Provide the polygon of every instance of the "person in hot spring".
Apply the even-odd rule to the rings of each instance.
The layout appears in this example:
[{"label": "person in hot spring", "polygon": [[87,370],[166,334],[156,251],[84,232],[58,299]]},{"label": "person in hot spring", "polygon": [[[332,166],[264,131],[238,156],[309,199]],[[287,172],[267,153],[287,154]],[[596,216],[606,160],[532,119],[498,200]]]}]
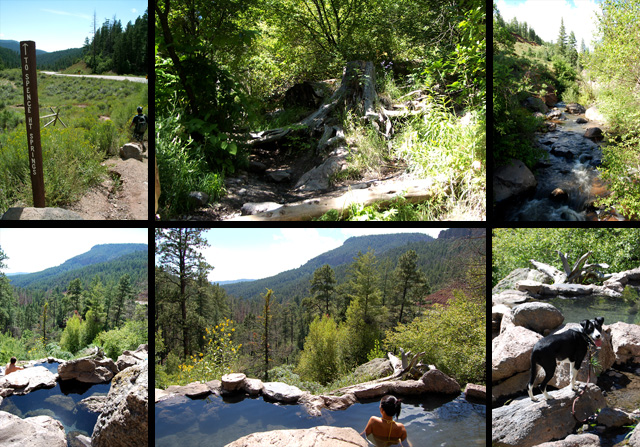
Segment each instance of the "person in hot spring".
[{"label": "person in hot spring", "polygon": [[17,361],[16,357],[11,357],[10,362],[7,366],[5,370],[5,375],[7,375],[18,370],[20,370],[24,369],[24,368],[16,366]]},{"label": "person in hot spring", "polygon": [[407,438],[407,433],[403,424],[393,421],[393,416],[399,416],[401,409],[401,401],[393,396],[389,395],[383,397],[380,404],[380,408],[381,418],[373,416],[370,419],[365,429],[360,435],[365,435],[370,444],[379,447],[386,447],[394,445],[400,445],[404,447],[413,447]]}]

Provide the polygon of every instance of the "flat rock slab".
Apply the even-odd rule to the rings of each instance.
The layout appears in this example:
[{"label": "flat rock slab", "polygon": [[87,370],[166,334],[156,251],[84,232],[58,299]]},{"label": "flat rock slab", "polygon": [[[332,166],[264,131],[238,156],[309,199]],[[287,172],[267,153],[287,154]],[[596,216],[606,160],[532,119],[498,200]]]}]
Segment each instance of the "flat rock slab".
[{"label": "flat rock slab", "polygon": [[268,382],[263,384],[263,393],[266,397],[279,402],[290,403],[296,403],[304,393],[299,388],[278,382]]},{"label": "flat rock slab", "polygon": [[246,436],[226,445],[225,447],[269,447],[273,446],[284,447],[299,447],[303,446],[324,447],[367,447],[367,442],[359,435],[357,431],[351,428],[341,428],[326,426],[320,426],[309,429],[297,430],[279,430],[260,433],[256,433]]},{"label": "flat rock slab", "polygon": [[46,367],[38,366],[16,371],[6,376],[0,378],[0,395],[5,397],[14,394],[26,394],[36,389],[43,388],[50,388],[55,386],[57,375],[51,372]]},{"label": "flat rock slab", "polygon": [[8,208],[0,220],[84,220],[80,215],[72,211],[59,208],[36,208],[30,207],[24,208],[18,207]]},{"label": "flat rock slab", "polygon": [[65,432],[62,424],[58,421],[48,416],[40,416],[23,419],[19,417],[0,410],[0,445],[7,446],[52,447],[66,447],[67,445]]}]

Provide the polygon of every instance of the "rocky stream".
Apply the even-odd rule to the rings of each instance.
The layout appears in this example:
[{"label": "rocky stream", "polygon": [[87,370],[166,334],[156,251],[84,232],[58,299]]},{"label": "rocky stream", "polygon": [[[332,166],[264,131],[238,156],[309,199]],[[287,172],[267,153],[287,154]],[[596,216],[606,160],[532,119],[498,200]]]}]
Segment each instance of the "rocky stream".
[{"label": "rocky stream", "polygon": [[602,153],[600,147],[602,140],[601,124],[585,118],[585,108],[577,104],[569,104],[570,111],[564,103],[558,103],[555,108],[546,115],[549,132],[540,134],[537,138],[537,145],[549,155],[539,160],[534,168],[535,178],[528,194],[513,206],[504,211],[504,220],[515,221],[574,221],[625,220],[623,216],[616,213],[603,210],[593,205],[597,198],[609,193],[602,183],[597,168],[602,164]]}]

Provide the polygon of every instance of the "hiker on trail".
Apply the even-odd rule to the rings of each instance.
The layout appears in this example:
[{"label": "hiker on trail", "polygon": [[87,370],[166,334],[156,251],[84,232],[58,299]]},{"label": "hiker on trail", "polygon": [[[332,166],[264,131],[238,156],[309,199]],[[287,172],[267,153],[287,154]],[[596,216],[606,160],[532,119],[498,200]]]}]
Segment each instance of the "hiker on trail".
[{"label": "hiker on trail", "polygon": [[134,116],[129,128],[135,125],[135,127],[133,131],[133,135],[135,139],[139,141],[143,141],[144,134],[147,129],[148,125],[148,120],[147,116],[142,113],[142,106],[137,108],[138,115]]}]

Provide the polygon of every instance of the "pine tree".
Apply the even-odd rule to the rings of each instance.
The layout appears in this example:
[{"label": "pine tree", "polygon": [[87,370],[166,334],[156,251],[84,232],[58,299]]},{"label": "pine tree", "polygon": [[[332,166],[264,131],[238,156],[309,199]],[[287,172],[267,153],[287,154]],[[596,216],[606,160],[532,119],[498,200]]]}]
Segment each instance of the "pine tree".
[{"label": "pine tree", "polygon": [[563,18],[561,18],[561,26],[559,32],[558,41],[558,45],[560,52],[560,54],[565,55],[566,53],[567,37],[564,24],[563,22]]},{"label": "pine tree", "polygon": [[45,301],[45,303],[43,307],[42,318],[42,334],[43,346],[46,346],[47,341],[46,326],[47,322],[48,302]]},{"label": "pine tree", "polygon": [[350,280],[348,285],[351,292],[348,297],[352,300],[360,298],[364,313],[363,316],[367,322],[370,318],[370,308],[378,306],[381,298],[381,292],[379,288],[380,278],[377,268],[377,260],[372,249],[365,254],[360,253],[354,258],[354,262],[349,268]]},{"label": "pine tree", "polygon": [[413,250],[409,250],[400,256],[395,273],[398,295],[398,304],[400,308],[398,316],[398,323],[402,325],[405,312],[405,308],[415,303],[411,300],[412,292],[420,294],[420,287],[425,283],[424,275],[417,269],[417,253]]},{"label": "pine tree", "polygon": [[336,281],[333,269],[327,264],[315,270],[313,277],[310,281],[311,285],[310,291],[315,295],[310,299],[305,300],[305,304],[309,307],[317,309],[320,313],[324,313],[326,315],[330,315],[330,309],[331,299],[335,291]]},{"label": "pine tree", "polygon": [[80,279],[76,278],[70,282],[67,291],[67,295],[71,304],[72,310],[81,311],[81,301],[82,285]]},{"label": "pine tree", "polygon": [[263,335],[262,339],[263,345],[262,347],[264,355],[264,382],[268,381],[269,359],[269,325],[271,318],[271,300],[272,290],[267,289],[267,293],[263,296],[264,300],[263,315]]},{"label": "pine tree", "polygon": [[578,55],[576,45],[577,47],[577,41],[575,35],[573,31],[571,31],[571,32],[568,39],[568,44],[567,53],[570,63],[571,61],[572,66],[576,66],[577,65]]},{"label": "pine tree", "polygon": [[114,320],[114,327],[118,327],[119,325],[121,315],[123,314],[127,304],[131,301],[133,301],[133,290],[131,286],[130,277],[127,273],[121,277],[119,284],[117,292],[114,303],[114,309],[115,313]]},{"label": "pine tree", "polygon": [[[197,280],[201,263],[206,262],[200,250],[210,245],[201,235],[207,229],[181,228],[174,228],[170,229],[156,229],[156,252],[160,264],[167,275],[163,275],[162,280],[173,284],[179,288],[176,299],[181,313],[175,316],[179,321],[182,332],[183,351],[184,359],[188,357],[190,341],[189,330],[187,322],[187,302],[192,292],[187,292],[187,286]],[[208,266],[209,270],[213,267]]]}]

